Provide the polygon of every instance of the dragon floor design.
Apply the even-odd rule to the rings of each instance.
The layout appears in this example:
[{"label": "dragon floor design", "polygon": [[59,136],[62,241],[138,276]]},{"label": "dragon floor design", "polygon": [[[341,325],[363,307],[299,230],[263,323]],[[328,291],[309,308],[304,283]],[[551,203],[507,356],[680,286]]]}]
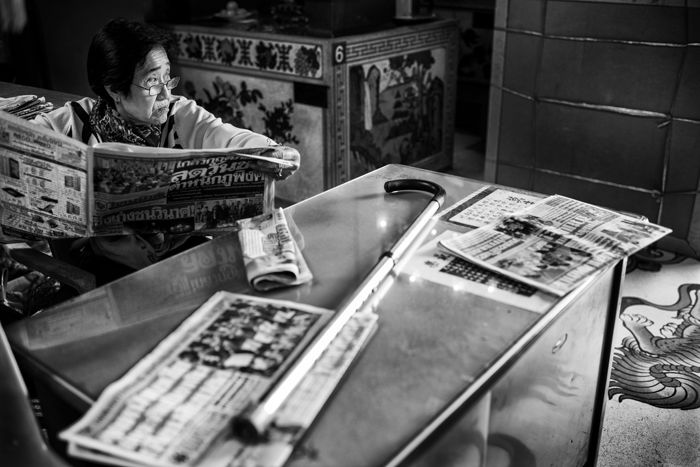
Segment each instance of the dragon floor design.
[{"label": "dragon floor design", "polygon": [[611,399],[619,394],[619,401],[631,399],[657,407],[687,410],[700,407],[700,284],[683,284],[678,287],[678,300],[670,305],[659,305],[637,297],[622,297],[620,317],[624,326],[633,335],[624,337],[621,347],[617,348],[613,360],[610,385],[608,395]]}]

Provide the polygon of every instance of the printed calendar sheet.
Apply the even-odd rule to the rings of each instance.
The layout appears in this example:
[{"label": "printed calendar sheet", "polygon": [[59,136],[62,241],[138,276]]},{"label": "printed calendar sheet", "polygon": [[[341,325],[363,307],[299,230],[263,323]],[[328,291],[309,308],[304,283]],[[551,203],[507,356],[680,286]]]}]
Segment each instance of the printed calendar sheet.
[{"label": "printed calendar sheet", "polygon": [[487,186],[480,189],[444,210],[438,215],[441,220],[453,224],[475,228],[483,226],[495,221],[503,215],[518,211],[533,204],[542,199],[542,196],[494,186]]}]

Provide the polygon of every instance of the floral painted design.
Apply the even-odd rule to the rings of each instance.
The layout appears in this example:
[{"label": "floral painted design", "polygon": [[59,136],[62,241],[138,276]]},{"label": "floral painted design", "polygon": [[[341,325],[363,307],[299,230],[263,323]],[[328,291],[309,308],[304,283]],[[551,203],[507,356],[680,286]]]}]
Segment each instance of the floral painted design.
[{"label": "floral painted design", "polygon": [[[264,103],[264,95],[261,90],[249,87],[246,81],[240,81],[238,86],[220,77],[216,77],[212,84],[213,93],[207,88],[202,89],[203,97],[199,94],[192,81],[185,81],[184,87],[186,96],[194,100],[200,105],[225,122],[240,128],[250,129],[261,133],[281,144],[298,144],[299,140],[294,133],[294,127],[292,121],[292,115],[294,111],[294,103],[291,98],[270,107],[270,102]],[[250,116],[253,110],[248,106],[258,104],[254,108],[261,112],[264,129],[254,129],[246,116]]]},{"label": "floral painted design", "polygon": [[177,36],[180,46],[177,52],[179,57],[184,59],[235,67],[247,68],[271,72],[322,79],[322,45],[317,45],[257,39],[227,35],[220,35],[177,31]]}]

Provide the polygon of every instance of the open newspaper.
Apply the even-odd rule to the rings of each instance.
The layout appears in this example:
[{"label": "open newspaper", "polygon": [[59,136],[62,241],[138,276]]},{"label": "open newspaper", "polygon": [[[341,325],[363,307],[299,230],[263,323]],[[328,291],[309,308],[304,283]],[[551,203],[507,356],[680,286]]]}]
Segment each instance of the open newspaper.
[{"label": "open newspaper", "polygon": [[246,444],[233,436],[230,427],[231,419],[243,410],[248,403],[259,398],[288,367],[294,358],[328,319],[332,311],[287,301],[260,298],[226,292],[217,292],[126,374],[106,388],[92,408],[77,422],[59,435],[69,443],[69,453],[84,458],[117,465],[222,467],[227,466],[281,466],[291,454],[295,445],[307,430],[375,329],[377,314],[367,311],[357,312],[315,364],[277,414],[265,440],[256,444]]},{"label": "open newspaper", "polygon": [[305,283],[312,279],[312,274],[291,232],[283,210],[279,207],[273,212],[238,221],[238,235],[242,251],[248,281],[255,290],[262,291]]},{"label": "open newspaper", "polygon": [[236,220],[271,211],[274,202],[273,181],[257,170],[260,161],[286,167],[288,161],[262,155],[268,148],[238,150],[226,149],[188,150],[144,147],[113,143],[90,146],[4,112],[0,112],[0,221],[4,235],[23,238],[54,238],[153,232],[214,234],[231,229]]},{"label": "open newspaper", "polygon": [[622,258],[633,254],[669,233],[671,229],[593,205],[555,194],[513,214],[505,215],[496,221],[463,234],[441,241],[440,245],[451,253],[489,269],[558,296],[566,294],[595,272]]}]

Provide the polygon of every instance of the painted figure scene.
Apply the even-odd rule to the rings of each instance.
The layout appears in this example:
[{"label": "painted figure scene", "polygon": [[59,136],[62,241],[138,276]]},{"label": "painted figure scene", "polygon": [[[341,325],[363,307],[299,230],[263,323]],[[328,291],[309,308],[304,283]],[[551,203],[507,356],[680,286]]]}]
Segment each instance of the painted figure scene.
[{"label": "painted figure scene", "polygon": [[351,150],[350,173],[356,176],[390,163],[412,164],[442,151],[443,132],[444,70],[445,50],[439,49],[426,50],[350,67],[350,142]]}]

